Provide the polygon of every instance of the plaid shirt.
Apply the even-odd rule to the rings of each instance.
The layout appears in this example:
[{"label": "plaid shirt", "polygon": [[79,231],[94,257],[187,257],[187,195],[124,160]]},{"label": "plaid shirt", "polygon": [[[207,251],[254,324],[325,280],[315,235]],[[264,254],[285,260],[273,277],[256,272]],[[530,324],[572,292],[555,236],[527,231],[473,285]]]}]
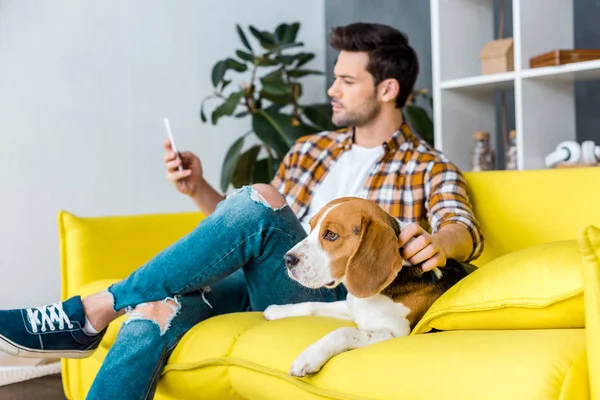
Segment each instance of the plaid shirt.
[{"label": "plaid shirt", "polygon": [[[383,143],[384,155],[374,164],[364,185],[362,197],[376,202],[381,208],[404,223],[417,223],[433,234],[446,225],[454,223],[462,225],[469,231],[473,242],[473,250],[468,260],[476,259],[483,251],[483,237],[478,223],[473,214],[466,182],[458,168],[447,159],[445,155],[415,137],[407,124],[403,124],[388,142]],[[286,199],[288,203],[300,220],[307,214],[315,188],[322,182],[327,172],[343,152],[351,148],[353,141],[353,130],[346,129],[333,132],[326,132],[300,138],[286,155],[276,175],[271,183]]]}]

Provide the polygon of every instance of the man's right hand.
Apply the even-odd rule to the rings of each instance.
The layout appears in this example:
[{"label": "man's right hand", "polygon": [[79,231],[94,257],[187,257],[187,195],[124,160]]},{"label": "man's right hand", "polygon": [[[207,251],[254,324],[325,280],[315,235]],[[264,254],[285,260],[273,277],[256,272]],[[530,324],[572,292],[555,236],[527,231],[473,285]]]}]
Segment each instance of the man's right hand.
[{"label": "man's right hand", "polygon": [[[175,188],[182,193],[192,197],[197,195],[203,182],[203,172],[200,160],[197,156],[190,152],[186,152],[180,153],[181,160],[178,159],[176,154],[172,149],[171,142],[167,139],[164,143],[164,147],[166,151],[164,158],[167,172],[166,173],[167,179],[174,184]],[[178,168],[182,164],[183,170],[179,172]]]}]

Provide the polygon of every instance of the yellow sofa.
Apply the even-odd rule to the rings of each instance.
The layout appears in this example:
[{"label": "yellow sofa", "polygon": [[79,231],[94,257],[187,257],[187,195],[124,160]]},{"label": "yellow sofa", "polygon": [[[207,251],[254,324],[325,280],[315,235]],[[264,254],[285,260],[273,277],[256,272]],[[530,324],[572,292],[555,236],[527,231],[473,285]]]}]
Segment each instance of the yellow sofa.
[{"label": "yellow sofa", "polygon": [[[438,299],[415,334],[344,353],[330,360],[318,374],[302,379],[289,377],[286,372],[299,352],[328,332],[351,323],[328,318],[293,318],[267,322],[260,313],[243,313],[220,316],[200,323],[187,333],[170,358],[158,387],[157,399],[300,399],[304,400],[329,399],[600,399],[600,266],[600,233],[587,225],[600,226],[600,168],[562,170],[467,173],[476,213],[485,235],[485,252],[475,263],[481,268],[463,281],[464,285]],[[202,217],[199,213],[88,218],[80,218],[62,211],[58,216],[62,262],[62,297],[92,293],[121,278],[197,225]],[[121,319],[111,326],[99,349],[87,360],[63,360],[63,381],[68,399],[83,399],[119,329]],[[485,299],[514,289],[521,294],[517,298],[492,304]],[[480,295],[485,307],[461,309],[459,303],[468,297],[476,301]],[[546,290],[568,295],[543,303],[539,298]],[[584,266],[561,269],[569,262]],[[547,269],[540,257],[554,266]]]}]

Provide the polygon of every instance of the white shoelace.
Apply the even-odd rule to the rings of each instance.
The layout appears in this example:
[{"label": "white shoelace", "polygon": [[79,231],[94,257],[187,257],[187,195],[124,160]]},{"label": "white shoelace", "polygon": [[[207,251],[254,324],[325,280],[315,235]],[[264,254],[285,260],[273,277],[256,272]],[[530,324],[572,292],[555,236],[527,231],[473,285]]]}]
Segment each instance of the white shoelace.
[{"label": "white shoelace", "polygon": [[[54,323],[58,323],[58,329],[63,330],[66,322],[68,329],[74,328],[69,318],[65,313],[61,302],[50,305],[27,309],[27,317],[32,329],[33,334],[38,332],[38,326],[41,326],[41,332],[46,332],[48,327],[52,331],[56,330]],[[39,320],[41,315],[41,321]]]}]

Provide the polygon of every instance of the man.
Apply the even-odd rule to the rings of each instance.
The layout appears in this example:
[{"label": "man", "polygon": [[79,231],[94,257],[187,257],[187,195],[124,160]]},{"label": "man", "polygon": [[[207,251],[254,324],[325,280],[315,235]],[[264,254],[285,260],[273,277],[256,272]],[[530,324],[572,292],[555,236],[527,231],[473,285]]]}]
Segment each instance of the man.
[{"label": "man", "polygon": [[90,390],[87,398],[149,398],[153,396],[163,366],[181,337],[198,322],[219,314],[252,310],[264,310],[268,305],[313,301],[334,301],[344,299],[347,291],[341,286],[331,290],[308,290],[286,277],[283,255],[307,235],[303,226],[327,202],[342,196],[357,196],[373,200],[392,215],[409,224],[400,234],[399,243],[404,258],[426,270],[444,266],[447,258],[466,261],[476,258],[482,250],[483,240],[470,206],[466,184],[458,169],[440,153],[416,138],[402,119],[401,109],[412,91],[418,72],[417,58],[404,35],[393,28],[374,24],[354,24],[333,29],[330,44],[340,52],[334,71],[335,79],[328,92],[332,100],[334,124],[353,128],[337,132],[326,132],[300,139],[284,159],[271,185],[260,184],[240,189],[225,199],[204,181],[200,160],[190,152],[182,154],[184,171],[177,171],[180,163],[167,142],[165,159],[168,179],[183,193],[187,194],[208,217],[193,231],[159,254],[124,280],[99,293],[81,299],[77,297],[46,307],[0,312],[0,347],[10,352],[51,357],[81,357],[89,355],[97,347],[108,324],[127,310],[129,315]]}]

